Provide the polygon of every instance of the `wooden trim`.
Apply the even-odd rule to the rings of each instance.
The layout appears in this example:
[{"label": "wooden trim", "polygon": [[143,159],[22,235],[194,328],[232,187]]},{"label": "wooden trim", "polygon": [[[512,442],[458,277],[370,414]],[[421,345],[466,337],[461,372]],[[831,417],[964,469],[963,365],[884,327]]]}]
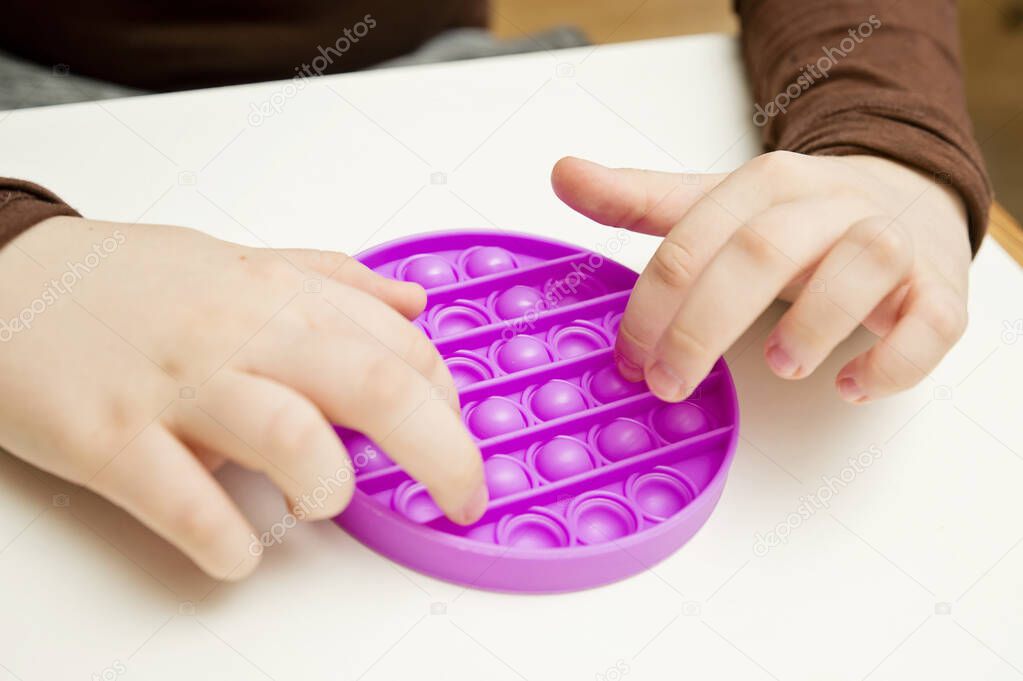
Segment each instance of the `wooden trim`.
[{"label": "wooden trim", "polygon": [[1001,204],[995,202],[992,207],[989,223],[989,235],[995,239],[1019,264],[1023,266],[1023,228],[1008,212]]}]

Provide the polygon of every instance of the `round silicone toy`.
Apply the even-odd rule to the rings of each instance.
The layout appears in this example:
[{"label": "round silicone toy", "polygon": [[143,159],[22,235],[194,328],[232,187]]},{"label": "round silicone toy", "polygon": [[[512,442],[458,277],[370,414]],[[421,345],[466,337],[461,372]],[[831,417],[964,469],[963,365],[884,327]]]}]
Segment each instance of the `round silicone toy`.
[{"label": "round silicone toy", "polygon": [[414,323],[433,341],[455,380],[467,429],[480,445],[490,497],[488,509],[476,524],[465,528],[446,520],[423,486],[407,476],[380,448],[361,434],[337,428],[353,457],[357,486],[352,502],[336,521],[359,540],[388,558],[435,577],[474,587],[513,592],[557,592],[591,587],[634,575],[677,551],[704,524],[721,494],[738,435],[738,408],[731,376],[722,360],[687,401],[673,405],[658,400],[643,384],[626,381],[613,365],[613,341],[637,274],[599,254],[544,238],[505,232],[470,231],[427,234],[388,243],[361,254],[359,260],[384,276],[418,283],[428,290],[426,311]]}]

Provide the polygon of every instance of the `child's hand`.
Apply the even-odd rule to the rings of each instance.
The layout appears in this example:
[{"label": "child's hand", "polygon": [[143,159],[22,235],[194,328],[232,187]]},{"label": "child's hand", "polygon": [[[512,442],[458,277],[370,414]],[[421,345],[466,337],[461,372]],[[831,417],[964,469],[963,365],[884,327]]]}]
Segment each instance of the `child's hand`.
[{"label": "child's hand", "polygon": [[416,285],[387,281],[341,253],[243,248],[182,228],[97,222],[74,218],[52,218],[30,229],[0,252],[0,445],[41,468],[88,487],[128,510],[176,545],[213,576],[234,579],[248,574],[257,562],[252,528],[209,471],[225,459],[267,473],[301,517],[328,518],[344,509],[354,489],[350,461],[329,422],[356,428],[380,443],[408,473],[423,482],[444,512],[457,523],[475,522],[487,503],[480,454],[463,426],[451,377],[430,341],[404,318],[418,315],[425,303],[424,291]]},{"label": "child's hand", "polygon": [[679,401],[687,397],[716,361],[777,296],[794,302],[765,341],[765,358],[775,373],[787,379],[808,376],[861,323],[880,338],[873,348],[844,365],[835,384],[843,399],[857,404],[907,389],[928,374],[962,334],[966,323],[967,274],[971,253],[964,210],[956,193],[935,180],[893,162],[869,156],[817,157],[776,151],[756,158],[728,175],[683,175],[626,169],[613,170],[571,157],[560,160],[551,177],[556,194],[574,209],[598,222],[665,237],[630,298],[615,348],[620,370],[633,381],[645,378],[652,391],[664,400]]}]

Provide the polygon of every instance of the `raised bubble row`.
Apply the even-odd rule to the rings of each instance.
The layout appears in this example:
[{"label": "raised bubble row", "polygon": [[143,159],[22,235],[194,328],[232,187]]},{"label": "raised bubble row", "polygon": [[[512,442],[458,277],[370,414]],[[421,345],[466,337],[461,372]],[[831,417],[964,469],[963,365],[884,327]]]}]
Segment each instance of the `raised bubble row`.
[{"label": "raised bubble row", "polygon": [[[490,388],[462,390],[463,413],[471,432],[480,439],[493,437],[525,427],[573,415],[603,404],[611,403],[646,392],[644,384],[628,382],[619,374],[609,354],[603,353],[571,361],[531,379],[525,377],[511,378]],[[448,365],[456,384],[463,387],[493,378],[495,373],[491,365],[470,353],[461,352],[448,359]]]},{"label": "raised bubble row", "polygon": [[427,289],[450,285],[462,281],[514,270],[520,266],[515,255],[505,249],[494,246],[478,246],[467,249],[453,258],[441,254],[429,253],[412,255],[399,262],[395,269],[395,277],[401,280],[417,283]]},{"label": "raised bubble row", "polygon": [[[609,355],[604,366],[583,372],[580,377],[583,392],[591,396],[596,404],[605,404],[646,392],[646,385],[640,382],[633,383],[625,379],[618,371]],[[474,383],[478,383],[506,373],[488,359],[474,352],[463,350],[455,350],[444,361],[454,380],[455,385],[460,389],[468,388]],[[538,379],[533,388],[538,391],[545,382]],[[540,413],[540,418],[547,421],[550,417]],[[558,397],[557,402],[566,401],[566,397]],[[545,397],[541,400],[555,399],[552,397]],[[557,372],[561,376],[565,373]]]},{"label": "raised bubble row", "polygon": [[[532,494],[549,483],[573,484],[605,466],[616,465],[663,447],[680,443],[711,429],[711,421],[700,407],[691,403],[670,404],[655,402],[653,408],[595,425],[579,435],[560,434],[531,443],[523,450],[490,454],[484,462],[484,474],[492,503],[510,495]],[[659,466],[651,471],[633,473],[623,482],[613,483],[611,492],[624,496],[647,522],[660,522],[680,511],[697,495],[698,490],[690,481],[668,466]],[[406,478],[395,486],[391,498],[391,507],[414,522],[425,525],[443,516],[422,484]],[[614,498],[597,503],[584,527],[572,520],[572,535],[581,543],[595,543],[602,532],[612,538],[621,536],[619,529],[630,526]],[[371,463],[367,466],[356,463],[358,473],[381,471],[388,476],[398,472],[396,468],[382,470],[391,463],[381,452],[371,453],[373,444],[360,435],[344,438],[350,452]],[[523,429],[519,423],[511,432]],[[508,407],[514,406],[511,400],[505,400]]]},{"label": "raised bubble row", "polygon": [[[565,419],[587,411],[603,402],[594,399],[570,380],[556,378],[527,388],[520,395],[496,395],[463,405],[463,417],[471,434],[481,442],[558,419]],[[591,427],[585,437],[589,445],[607,461],[617,461],[632,457],[654,448],[678,442],[698,435],[715,427],[705,410],[692,401],[679,403],[658,403],[643,414],[614,417],[610,422]],[[622,384],[621,399],[641,393],[626,382]],[[559,429],[572,428],[570,420]]]},{"label": "raised bubble row", "polygon": [[[542,335],[516,334],[493,342],[482,352],[461,349],[450,352],[444,360],[453,376],[456,386],[461,389],[478,382],[506,375],[510,375],[556,362],[573,359],[611,347],[611,338],[598,326],[585,321],[572,324],[555,326]],[[601,378],[601,387],[612,389],[609,378]]]},{"label": "raised bubble row", "polygon": [[696,497],[697,491],[689,480],[669,467],[659,466],[648,472],[634,474],[628,478],[621,493],[605,489],[586,492],[576,496],[562,507],[535,506],[523,512],[506,514],[488,529],[489,539],[497,544],[524,549],[540,549],[561,548],[573,545],[598,545],[623,539],[642,530],[647,526],[665,521],[683,509]]},{"label": "raised bubble row", "polygon": [[471,433],[482,440],[511,432],[536,424],[584,411],[594,405],[579,386],[568,380],[555,378],[537,385],[530,386],[519,395],[495,395],[464,406],[465,421]]},{"label": "raised bubble row", "polygon": [[[519,328],[552,311],[573,307],[601,299],[610,293],[627,293],[632,280],[618,276],[603,280],[586,273],[589,266],[581,256],[570,256],[553,262],[529,265],[510,274],[455,285],[451,282],[432,288],[429,296],[426,310],[422,317],[432,337],[439,339],[446,339],[470,332],[475,329],[504,322],[511,328]],[[418,259],[443,257],[432,255],[416,255]],[[400,273],[406,271],[399,266]]]},{"label": "raised bubble row", "polygon": [[[517,492],[565,480],[576,479],[604,466],[626,461],[666,446],[678,444],[711,430],[713,426],[705,411],[697,405],[690,402],[671,404],[656,402],[652,409],[645,409],[629,416],[616,416],[606,423],[597,424],[580,433],[560,433],[534,441],[513,458],[526,469],[529,485],[512,491]],[[503,400],[501,408],[507,410],[505,417],[514,423],[508,423],[506,432],[517,432],[525,427],[526,414],[512,400],[505,398],[488,398]],[[480,425],[473,418],[479,413],[471,410],[469,418],[470,428]],[[570,422],[557,430],[572,430]],[[500,456],[508,458],[506,454],[493,454],[490,459]],[[490,437],[502,434],[498,428]],[[486,400],[479,404],[494,404]]]},{"label": "raised bubble row", "polygon": [[574,497],[564,508],[556,509],[540,506],[533,507],[523,512],[508,514],[500,518],[490,531],[493,537],[484,537],[500,545],[538,549],[560,548],[575,545],[597,545],[622,539],[649,526],[665,521],[683,509],[696,497],[697,491],[690,481],[669,467],[657,467],[651,471],[632,475],[625,483],[623,493],[605,490],[587,492]]},{"label": "raised bubble row", "polygon": [[[464,405],[463,414],[470,433],[485,445],[490,439],[519,432],[550,420],[561,419],[553,433],[523,444],[518,457],[526,473],[519,477],[530,482],[524,489],[577,476],[604,465],[634,458],[654,449],[688,440],[716,427],[703,408],[691,401],[674,404],[650,401],[633,404],[626,413],[614,409],[608,420],[577,432],[573,426],[572,416],[587,414],[595,403],[577,384],[569,380],[555,378],[529,387],[517,396],[492,396]],[[368,438],[360,433],[338,428],[358,477],[381,471],[396,471],[393,461]],[[497,460],[494,470],[501,470],[502,452],[497,452],[487,458]],[[583,383],[601,374],[601,370],[584,374]]]},{"label": "raised bubble row", "polygon": [[[461,299],[431,307],[417,320],[431,338],[442,339],[461,335],[482,327],[505,323],[508,330],[504,335],[510,335],[529,328],[535,318],[542,313],[557,307],[558,303],[552,301],[542,292],[533,286],[515,285],[502,292],[495,292],[481,300]],[[562,302],[562,304],[574,304],[579,301]]]},{"label": "raised bubble row", "polygon": [[607,366],[586,375],[583,380],[586,390],[597,402],[605,404],[613,402],[645,392],[647,387],[641,382],[630,382],[623,377],[613,363],[609,362]]},{"label": "raised bubble row", "polygon": [[587,435],[588,442],[608,461],[618,461],[636,456],[652,449],[681,442],[713,429],[714,425],[704,409],[692,401],[677,403],[667,403],[656,401],[653,407],[643,413],[630,416],[619,416],[608,423],[591,428]]},{"label": "raised bubble row", "polygon": [[590,446],[575,437],[563,435],[558,435],[548,441],[531,445],[526,454],[527,461],[534,467],[542,480],[549,482],[553,482],[581,475],[601,465],[601,461]]},{"label": "raised bubble row", "polygon": [[552,482],[580,475],[601,466],[633,458],[652,450],[697,436],[711,429],[709,420],[702,408],[690,403],[662,404],[644,417],[616,417],[606,424],[594,426],[587,431],[584,437],[560,434],[544,441],[534,443],[526,449],[526,461],[538,474],[541,481]]}]

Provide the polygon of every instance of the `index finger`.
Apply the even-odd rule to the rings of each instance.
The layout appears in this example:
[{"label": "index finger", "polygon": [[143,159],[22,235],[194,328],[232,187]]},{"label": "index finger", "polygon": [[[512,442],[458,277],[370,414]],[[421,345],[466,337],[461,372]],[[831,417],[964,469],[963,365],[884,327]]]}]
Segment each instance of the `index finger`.
[{"label": "index finger", "polygon": [[421,313],[426,303],[426,293],[420,285],[410,282],[399,281],[383,277],[361,263],[353,257],[337,251],[322,251],[310,249],[283,249],[278,252],[301,268],[306,268],[332,281],[357,288],[373,295],[399,311],[404,316],[412,320]]},{"label": "index finger", "polygon": [[[439,507],[451,520],[465,525],[476,521],[486,509],[488,495],[484,480],[481,454],[467,431],[458,412],[449,405],[448,385],[454,386],[437,351],[426,337],[392,309],[360,291],[351,290],[344,314],[338,316],[338,323],[322,332],[286,337],[286,341],[276,346],[271,335],[268,345],[255,360],[257,370],[305,394],[335,423],[362,432],[387,451],[388,455],[414,478],[424,484]],[[439,372],[448,378],[439,385],[430,378]],[[423,372],[423,363],[434,365]]]},{"label": "index finger", "polygon": [[656,344],[668,328],[694,283],[715,256],[742,226],[774,205],[793,201],[827,186],[830,180],[823,176],[814,176],[804,170],[805,157],[789,152],[771,152],[751,160],[705,193],[666,235],[642,274],[631,295],[621,325],[614,353],[620,370],[628,379],[639,380],[643,375],[643,368],[650,365],[656,354]]},{"label": "index finger", "polygon": [[639,278],[628,301],[615,346],[615,357],[621,374],[635,382],[643,378],[643,369],[654,355],[656,344],[678,311],[685,296],[708,263],[738,229],[770,202],[764,192],[748,192],[741,176],[733,173],[693,205],[673,229],[667,233]]}]

